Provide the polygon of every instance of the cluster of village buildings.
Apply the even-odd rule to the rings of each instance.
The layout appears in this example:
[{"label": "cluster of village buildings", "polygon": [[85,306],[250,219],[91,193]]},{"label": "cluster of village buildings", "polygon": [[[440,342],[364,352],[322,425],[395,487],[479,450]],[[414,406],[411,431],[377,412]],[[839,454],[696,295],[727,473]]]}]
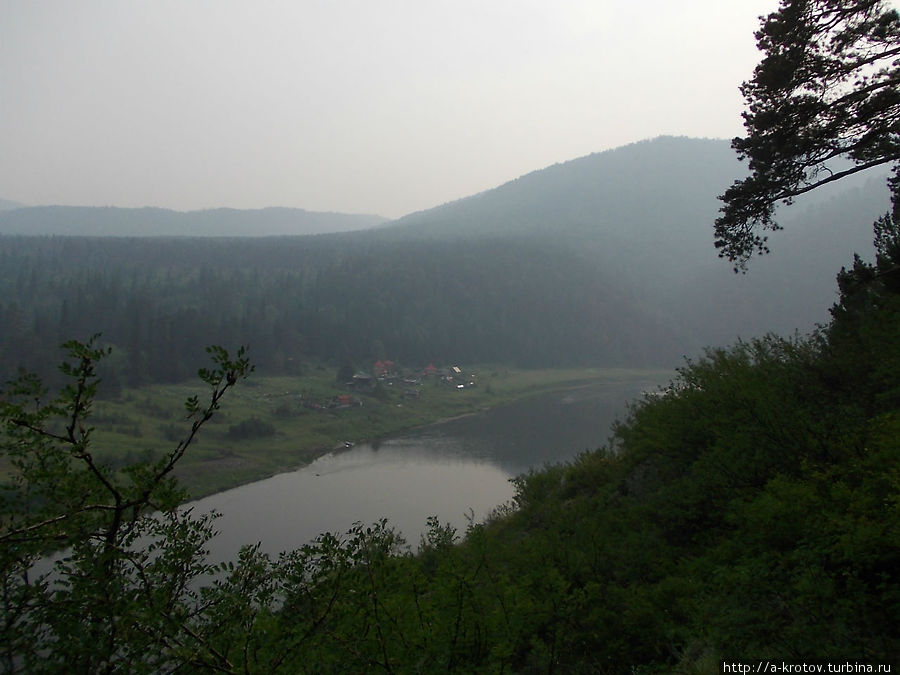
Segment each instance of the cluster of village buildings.
[{"label": "cluster of village buildings", "polygon": [[[391,360],[379,360],[374,363],[371,373],[361,372],[356,374],[348,385],[350,389],[364,393],[373,392],[379,381],[387,386],[405,385],[405,393],[411,393],[409,388],[417,388],[422,383],[423,379],[436,379],[440,382],[461,389],[467,386],[474,386],[474,377],[466,376],[458,366],[449,366],[439,369],[432,363],[419,371],[402,370]],[[416,389],[413,395],[418,396],[418,390]]]},{"label": "cluster of village buildings", "polygon": [[371,373],[358,372],[346,384],[349,393],[336,395],[326,403],[307,402],[306,407],[316,409],[341,409],[364,406],[361,395],[368,395],[375,392],[379,384],[389,387],[402,387],[404,396],[408,398],[419,398],[421,384],[428,379],[458,389],[476,386],[474,375],[467,375],[457,366],[450,366],[439,368],[431,364],[420,370],[401,369],[391,360],[379,360],[374,363]]}]

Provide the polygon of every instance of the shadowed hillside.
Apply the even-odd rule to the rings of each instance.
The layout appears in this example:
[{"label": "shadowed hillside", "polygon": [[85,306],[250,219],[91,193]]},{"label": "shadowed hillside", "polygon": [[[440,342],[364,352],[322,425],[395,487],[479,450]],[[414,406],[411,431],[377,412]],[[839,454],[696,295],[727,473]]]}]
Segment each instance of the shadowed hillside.
[{"label": "shadowed hillside", "polygon": [[[791,208],[772,254],[755,262],[749,274],[737,275],[713,254],[712,225],[719,204],[716,198],[741,170],[725,141],[661,138],[555,165],[478,195],[363,231],[296,237],[224,238],[102,237],[0,237],[0,361],[5,372],[52,362],[57,345],[65,338],[102,332],[104,340],[118,349],[120,375],[131,383],[189,378],[204,344],[250,344],[261,370],[281,373],[308,358],[362,366],[380,357],[422,366],[430,362],[505,362],[525,366],[587,365],[666,366],[703,348],[769,332],[807,331],[824,319],[835,294],[834,272],[857,252],[871,256],[870,222],[886,208],[883,177],[874,176]],[[223,210],[182,214],[157,210],[88,209],[81,213],[109,224],[121,217],[120,231],[139,231],[140,218],[162,217],[187,232],[189,215],[207,232],[232,233],[240,217],[293,218],[294,211],[235,212]],[[42,210],[22,209],[5,215],[38,213]]]},{"label": "shadowed hillside", "polygon": [[529,174],[487,192],[406,217],[387,226],[394,236],[447,240],[500,235],[550,240],[576,257],[588,261],[650,315],[662,319],[672,332],[690,337],[681,347],[688,354],[706,344],[727,344],[735,338],[773,331],[785,334],[808,330],[827,319],[826,309],[835,298],[834,272],[855,252],[865,256],[872,255],[871,222],[888,208],[884,174],[867,174],[799,200],[783,212],[784,231],[772,235],[774,253],[755,261],[748,275],[735,275],[729,265],[714,255],[712,225],[720,206],[717,196],[744,171],[726,140],[663,137],[561,163]]}]

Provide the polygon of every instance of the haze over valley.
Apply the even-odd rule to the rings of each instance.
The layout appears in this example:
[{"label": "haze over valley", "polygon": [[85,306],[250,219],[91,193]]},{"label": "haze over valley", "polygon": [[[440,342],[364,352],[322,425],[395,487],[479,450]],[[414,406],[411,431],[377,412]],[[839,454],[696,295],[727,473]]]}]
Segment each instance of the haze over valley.
[{"label": "haze over valley", "polygon": [[12,673],[559,673],[890,672],[900,647],[900,0],[647,0],[338,1],[330,2],[0,0],[0,671]]},{"label": "haze over valley", "polygon": [[[260,369],[281,373],[308,359],[363,367],[381,357],[420,367],[430,362],[504,362],[522,366],[596,365],[670,367],[710,346],[773,331],[787,336],[824,321],[835,294],[834,274],[857,252],[866,257],[871,251],[871,221],[886,208],[883,175],[871,176],[789,209],[774,253],[755,262],[750,274],[736,275],[712,248],[711,228],[718,206],[716,196],[742,171],[726,141],[663,137],[553,165],[479,194],[386,223],[376,218],[276,209],[182,213],[153,209],[33,207],[0,212],[0,231],[11,233],[2,238],[1,351],[7,375],[19,364],[34,368],[50,362],[61,339],[102,332],[104,343],[114,345],[122,383],[189,377],[206,343],[249,344]],[[253,238],[306,229],[327,235]],[[24,232],[67,236],[19,236]]]},{"label": "haze over valley", "polygon": [[241,210],[224,208],[187,212],[148,207],[141,208],[46,206],[25,207],[20,204],[0,209],[0,234],[40,235],[157,237],[162,236],[175,237],[184,236],[203,237],[305,235],[357,230],[383,223],[388,219],[374,215],[364,215],[310,212],[302,209],[278,207],[249,210]]}]

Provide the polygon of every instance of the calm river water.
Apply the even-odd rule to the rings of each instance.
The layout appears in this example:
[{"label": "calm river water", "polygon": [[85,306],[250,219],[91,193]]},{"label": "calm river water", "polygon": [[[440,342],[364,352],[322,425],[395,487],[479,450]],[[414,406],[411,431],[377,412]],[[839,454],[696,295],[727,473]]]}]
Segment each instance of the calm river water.
[{"label": "calm river water", "polygon": [[214,509],[222,514],[216,524],[219,534],[211,544],[211,560],[232,559],[241,544],[260,542],[263,550],[272,554],[300,547],[324,531],[343,533],[357,521],[369,524],[383,517],[400,530],[414,549],[431,514],[464,530],[468,515],[480,520],[514,495],[510,479],[536,466],[568,460],[582,451],[605,444],[613,421],[625,414],[627,401],[663,382],[635,381],[599,384],[513,403],[487,412],[433,425],[374,445],[360,445],[346,451],[326,455],[302,469],[219,493],[192,503],[197,513]]}]

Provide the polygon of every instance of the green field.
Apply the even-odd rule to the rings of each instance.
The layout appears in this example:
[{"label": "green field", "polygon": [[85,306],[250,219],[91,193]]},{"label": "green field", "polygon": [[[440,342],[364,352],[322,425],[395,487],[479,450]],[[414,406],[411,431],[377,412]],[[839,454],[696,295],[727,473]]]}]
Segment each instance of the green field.
[{"label": "green field", "polygon": [[[346,442],[359,443],[456,416],[474,413],[510,401],[547,392],[601,382],[635,381],[665,383],[672,372],[625,369],[517,370],[501,367],[473,368],[451,383],[425,377],[417,385],[380,383],[374,394],[354,394],[354,406],[341,409],[310,407],[316,404],[326,406],[336,395],[347,394],[347,388],[335,382],[334,370],[316,366],[300,377],[250,377],[227,394],[221,409],[201,431],[177,468],[178,478],[195,498],[301,466]],[[203,400],[203,384],[198,382],[175,385],[158,385],[123,391],[117,400],[97,400],[92,417],[95,456],[114,465],[124,465],[137,459],[160,455],[187,435],[190,425],[184,413],[184,399],[198,393]]]}]

